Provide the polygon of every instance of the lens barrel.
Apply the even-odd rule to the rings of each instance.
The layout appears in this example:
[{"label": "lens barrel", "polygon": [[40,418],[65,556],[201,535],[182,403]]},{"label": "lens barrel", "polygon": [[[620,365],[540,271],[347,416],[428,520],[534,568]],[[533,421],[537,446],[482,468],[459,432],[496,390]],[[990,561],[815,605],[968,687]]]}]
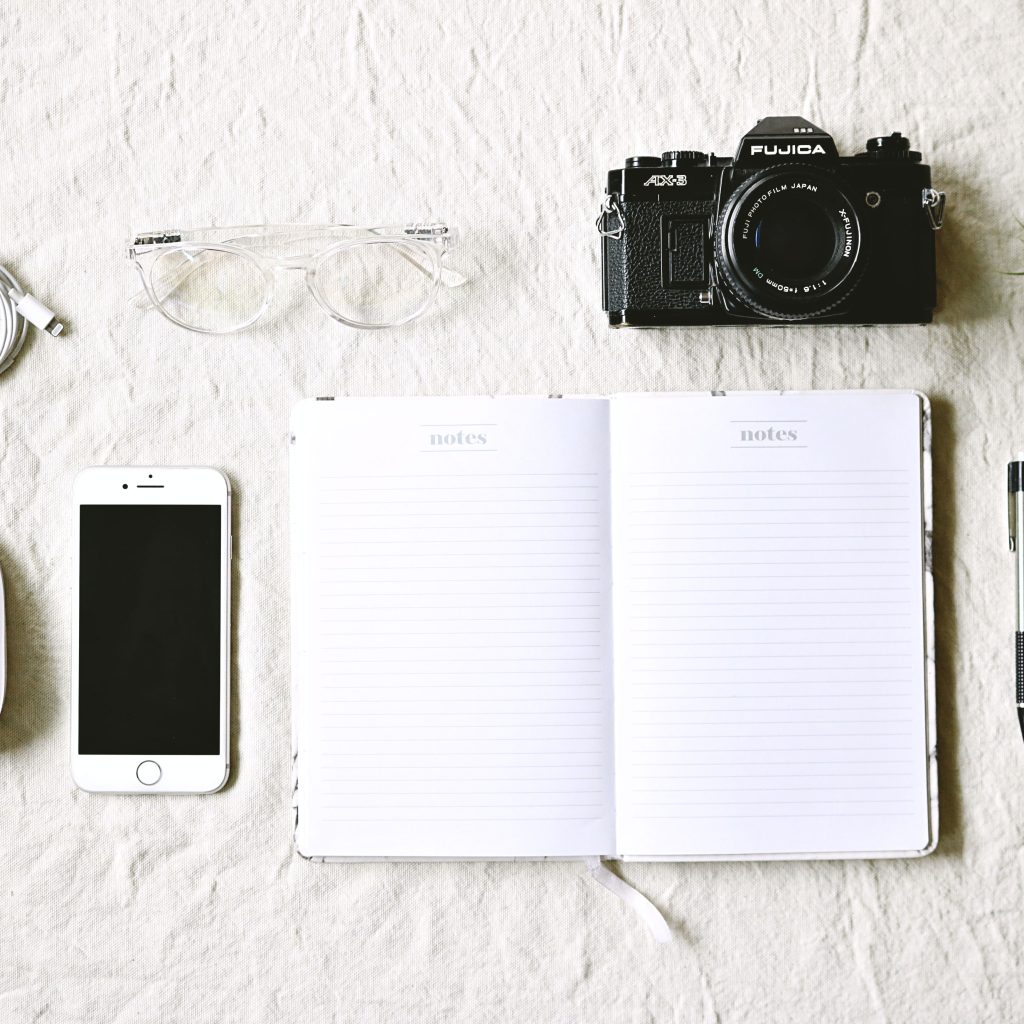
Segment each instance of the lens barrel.
[{"label": "lens barrel", "polygon": [[840,305],[853,291],[863,270],[865,258],[861,229],[853,204],[831,177],[814,168],[791,164],[765,171],[746,182],[727,199],[718,220],[715,238],[715,258],[724,282],[740,301],[761,314],[782,320],[803,320],[822,315]]}]

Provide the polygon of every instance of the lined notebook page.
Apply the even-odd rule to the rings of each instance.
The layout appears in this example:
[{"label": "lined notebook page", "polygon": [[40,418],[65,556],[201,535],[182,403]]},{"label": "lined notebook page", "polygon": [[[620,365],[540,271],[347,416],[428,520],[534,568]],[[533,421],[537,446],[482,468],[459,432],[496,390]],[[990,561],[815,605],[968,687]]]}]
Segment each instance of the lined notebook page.
[{"label": "lined notebook page", "polygon": [[928,845],[922,541],[920,399],[903,393],[616,397],[612,402],[618,847],[625,856],[709,856],[917,851]]},{"label": "lined notebook page", "polygon": [[298,845],[306,855],[349,857],[541,857],[607,853],[614,849],[609,596],[608,403],[594,400],[455,399],[351,399],[301,403],[293,418],[292,464]]}]

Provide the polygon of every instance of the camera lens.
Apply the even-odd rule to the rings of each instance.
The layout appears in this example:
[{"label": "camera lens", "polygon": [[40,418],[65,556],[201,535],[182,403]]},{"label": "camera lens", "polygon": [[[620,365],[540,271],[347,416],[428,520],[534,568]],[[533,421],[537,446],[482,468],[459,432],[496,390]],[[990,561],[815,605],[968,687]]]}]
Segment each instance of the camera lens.
[{"label": "camera lens", "polygon": [[726,201],[716,231],[716,257],[724,280],[738,299],[756,311],[776,319],[797,320],[823,315],[844,301],[856,285],[864,264],[859,223],[850,201],[832,179],[809,168],[794,166],[773,170],[749,180]]},{"label": "camera lens", "polygon": [[823,209],[796,196],[783,200],[768,209],[754,223],[754,247],[766,272],[781,278],[802,279],[820,275],[826,270],[834,255],[838,240],[832,224]]}]

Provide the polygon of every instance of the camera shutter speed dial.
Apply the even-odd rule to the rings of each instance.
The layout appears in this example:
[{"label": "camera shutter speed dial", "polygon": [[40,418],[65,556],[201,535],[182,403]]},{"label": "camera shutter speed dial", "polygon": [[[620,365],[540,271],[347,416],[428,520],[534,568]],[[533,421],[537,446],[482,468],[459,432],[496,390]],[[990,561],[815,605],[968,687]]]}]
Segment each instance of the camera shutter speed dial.
[{"label": "camera shutter speed dial", "polygon": [[697,165],[705,162],[707,158],[706,154],[699,151],[682,150],[680,151],[667,151],[662,154],[662,161],[665,166],[674,167],[680,167]]},{"label": "camera shutter speed dial", "polygon": [[921,153],[910,150],[910,141],[897,131],[887,136],[871,137],[866,144],[866,157],[877,160],[886,160],[920,162],[921,158]]},{"label": "camera shutter speed dial", "polygon": [[627,158],[625,162],[626,168],[653,167],[659,167],[663,164],[661,158],[656,156],[633,156]]}]

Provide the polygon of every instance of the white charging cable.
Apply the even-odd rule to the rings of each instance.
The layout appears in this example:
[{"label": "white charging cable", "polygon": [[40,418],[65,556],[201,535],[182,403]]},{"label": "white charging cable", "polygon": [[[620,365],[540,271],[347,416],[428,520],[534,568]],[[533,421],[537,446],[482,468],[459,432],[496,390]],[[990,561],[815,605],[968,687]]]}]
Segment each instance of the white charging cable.
[{"label": "white charging cable", "polygon": [[26,339],[29,323],[55,337],[63,331],[64,326],[50,309],[30,294],[26,293],[10,273],[0,264],[0,373],[4,372],[16,358]]}]

